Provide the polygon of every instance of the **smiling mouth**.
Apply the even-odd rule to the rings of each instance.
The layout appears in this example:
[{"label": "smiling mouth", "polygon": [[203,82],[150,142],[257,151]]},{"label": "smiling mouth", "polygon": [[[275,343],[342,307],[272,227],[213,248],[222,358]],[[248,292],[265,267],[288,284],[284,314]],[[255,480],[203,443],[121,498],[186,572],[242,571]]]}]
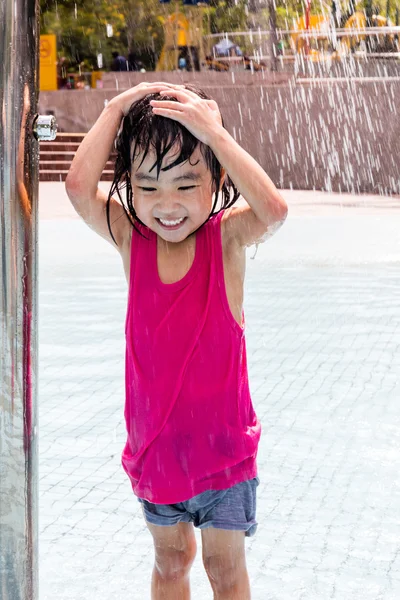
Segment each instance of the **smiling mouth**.
[{"label": "smiling mouth", "polygon": [[188,217],[183,217],[183,218],[172,220],[166,220],[164,219],[156,218],[157,221],[163,229],[172,230],[177,229],[182,226],[182,224],[186,222],[187,218]]}]

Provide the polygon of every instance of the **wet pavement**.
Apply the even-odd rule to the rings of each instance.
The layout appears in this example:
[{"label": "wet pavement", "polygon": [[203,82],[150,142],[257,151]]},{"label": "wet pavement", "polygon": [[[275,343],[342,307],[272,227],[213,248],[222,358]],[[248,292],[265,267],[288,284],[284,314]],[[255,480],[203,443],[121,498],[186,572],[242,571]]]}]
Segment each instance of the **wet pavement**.
[{"label": "wet pavement", "polygon": [[[252,402],[263,427],[258,457],[260,483],[257,500],[258,529],[254,537],[246,539],[246,553],[253,600],[397,600],[400,596],[400,386],[400,199],[291,191],[282,192],[289,205],[289,216],[283,228],[268,242],[248,249],[245,295],[246,334]],[[121,600],[150,600],[150,581],[154,555],[152,540],[119,459],[125,442],[124,407],[124,327],[127,287],[119,254],[82,222],[66,199],[63,184],[45,183],[40,185],[39,388],[40,600]],[[191,574],[192,600],[211,600],[212,592],[201,561],[201,533],[195,528],[198,550]]]}]

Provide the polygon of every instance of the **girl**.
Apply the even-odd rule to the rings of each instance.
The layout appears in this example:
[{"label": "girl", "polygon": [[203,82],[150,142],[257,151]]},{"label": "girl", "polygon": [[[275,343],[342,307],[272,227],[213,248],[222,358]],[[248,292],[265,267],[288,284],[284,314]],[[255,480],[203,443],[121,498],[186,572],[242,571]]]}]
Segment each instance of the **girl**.
[{"label": "girl", "polygon": [[[197,550],[193,525],[201,529],[204,565],[216,600],[249,600],[250,588],[246,566],[244,537],[255,535],[256,488],[258,484],[256,458],[261,429],[249,394],[242,304],[246,246],[263,241],[280,227],[287,216],[287,205],[263,169],[226,131],[216,102],[194,86],[144,82],[112,99],[79,147],[67,178],[66,189],[73,205],[86,223],[120,251],[129,287],[125,328],[126,342],[126,390],[125,413],[127,440],[121,460],[154,540],[155,558],[151,587],[153,600],[188,600],[190,596],[189,572]],[[117,135],[115,177],[108,198],[97,186]],[[247,205],[233,206],[241,193]],[[125,202],[120,192],[125,187]]]}]

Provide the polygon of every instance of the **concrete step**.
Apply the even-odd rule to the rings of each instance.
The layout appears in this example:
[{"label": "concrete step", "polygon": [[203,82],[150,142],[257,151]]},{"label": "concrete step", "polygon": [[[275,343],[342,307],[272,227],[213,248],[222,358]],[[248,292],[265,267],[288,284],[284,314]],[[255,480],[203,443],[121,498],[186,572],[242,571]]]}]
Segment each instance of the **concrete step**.
[{"label": "concrete step", "polygon": [[[62,161],[58,160],[52,161],[44,161],[40,160],[40,170],[69,170],[72,161]],[[105,170],[113,170],[115,164],[111,161],[108,161],[105,166]]]},{"label": "concrete step", "polygon": [[[60,142],[69,142],[80,143],[84,138],[86,134],[87,133],[57,133],[57,136],[55,141]],[[50,143],[48,142],[42,142],[42,144],[45,143]]]},{"label": "concrete step", "polygon": [[69,142],[53,141],[51,142],[41,142],[40,147],[40,152],[46,151],[49,152],[58,152],[62,151],[76,152],[81,142]]},{"label": "concrete step", "polygon": [[40,162],[42,163],[49,160],[54,161],[67,161],[71,163],[76,153],[69,151],[60,151],[55,153],[51,151],[40,151]]},{"label": "concrete step", "polygon": [[[40,147],[39,176],[39,181],[65,181],[68,172],[72,161],[79,146],[86,134],[76,133],[59,133],[55,141],[41,142]],[[112,152],[106,165],[100,180],[103,181],[109,181],[113,179],[114,167],[116,153]]]},{"label": "concrete step", "polygon": [[[75,152],[67,150],[68,151],[56,151],[58,152],[44,150],[40,152],[40,160],[72,161],[75,155]],[[116,157],[116,153],[112,153],[110,156],[110,160],[114,161]]]},{"label": "concrete step", "polygon": [[[58,182],[65,181],[69,170],[59,170],[39,169],[39,181],[56,181]],[[114,172],[109,170],[103,171],[100,181],[113,181]]]}]

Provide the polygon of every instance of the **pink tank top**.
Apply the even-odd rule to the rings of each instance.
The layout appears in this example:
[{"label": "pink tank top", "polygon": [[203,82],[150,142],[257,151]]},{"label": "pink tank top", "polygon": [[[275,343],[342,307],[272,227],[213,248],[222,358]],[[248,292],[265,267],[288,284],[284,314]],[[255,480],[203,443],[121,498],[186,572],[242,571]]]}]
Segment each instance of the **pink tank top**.
[{"label": "pink tank top", "polygon": [[196,232],[195,258],[187,274],[177,282],[166,284],[160,280],[157,265],[157,236],[152,230],[137,223],[137,227],[148,239],[132,231],[129,292],[125,327],[126,343],[126,388],[125,417],[128,440],[122,453],[122,465],[129,477],[136,496],[158,504],[173,504],[185,501],[207,490],[221,490],[257,476],[256,456],[262,428],[253,408],[249,390],[243,312],[241,326],[237,323],[229,307],[224,280],[221,232],[222,210]]}]

